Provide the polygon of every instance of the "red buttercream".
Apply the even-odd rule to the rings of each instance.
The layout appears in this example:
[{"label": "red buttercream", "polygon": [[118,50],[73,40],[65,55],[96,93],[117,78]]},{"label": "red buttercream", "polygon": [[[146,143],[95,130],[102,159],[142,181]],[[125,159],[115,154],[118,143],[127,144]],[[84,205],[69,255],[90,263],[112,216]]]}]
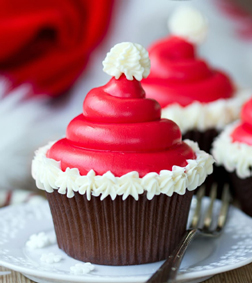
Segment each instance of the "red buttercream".
[{"label": "red buttercream", "polygon": [[234,130],[231,135],[233,142],[238,142],[245,143],[249,145],[252,145],[252,99],[245,104],[244,105],[241,112],[241,124],[237,127]]},{"label": "red buttercream", "polygon": [[181,141],[181,133],[177,125],[169,119],[160,119],[161,107],[155,100],[145,98],[145,93],[139,81],[135,80],[129,81],[123,74],[117,81],[114,77],[104,86],[91,90],[87,95],[84,101],[83,108],[83,113],[73,119],[69,124],[67,130],[66,138],[62,139],[55,143],[47,153],[47,157],[60,161],[62,170],[64,170],[68,167],[73,168],[78,168],[81,175],[86,175],[92,168],[99,176],[110,170],[116,176],[121,176],[132,171],[138,171],[140,178],[150,172],[159,172],[164,169],[171,170],[173,165],[182,166],[187,166],[187,159],[196,159],[195,154],[189,146]]},{"label": "red buttercream", "polygon": [[203,103],[208,103],[221,98],[226,99],[232,97],[234,91],[234,87],[228,76],[222,72],[209,67],[206,62],[196,57],[195,52],[195,47],[190,43],[179,37],[173,36],[159,41],[152,46],[149,50],[149,55],[151,62],[151,71],[149,76],[141,82],[146,93],[146,96],[157,100],[163,108],[170,104],[177,103],[182,106],[186,106],[196,101]]}]

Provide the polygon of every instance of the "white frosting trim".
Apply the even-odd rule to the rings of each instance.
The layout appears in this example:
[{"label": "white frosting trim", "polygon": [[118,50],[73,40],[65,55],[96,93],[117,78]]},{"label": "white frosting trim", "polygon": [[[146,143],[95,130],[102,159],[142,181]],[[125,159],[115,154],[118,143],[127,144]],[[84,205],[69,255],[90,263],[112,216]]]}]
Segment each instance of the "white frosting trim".
[{"label": "white frosting trim", "polygon": [[148,76],[150,72],[150,61],[147,50],[139,44],[135,43],[127,42],[121,42],[123,43],[116,44],[107,54],[106,58],[102,63],[104,67],[103,71],[108,74],[115,77],[117,79],[122,75],[120,74],[124,74],[128,80],[133,80],[133,76],[134,78],[139,81]]},{"label": "white frosting trim", "polygon": [[138,200],[140,194],[146,191],[148,199],[152,199],[155,195],[162,193],[170,196],[175,192],[181,195],[185,194],[186,188],[191,191],[195,189],[203,183],[208,174],[211,174],[213,170],[213,157],[205,152],[200,150],[197,143],[189,140],[184,140],[193,150],[196,154],[197,158],[194,160],[187,160],[188,164],[186,167],[173,166],[172,171],[168,170],[162,170],[159,174],[151,172],[140,178],[138,172],[134,171],[126,174],[120,177],[116,177],[109,171],[102,175],[96,175],[94,171],[90,170],[87,175],[81,176],[77,168],[67,168],[65,172],[61,170],[60,163],[52,159],[46,157],[46,153],[52,144],[47,145],[38,149],[32,162],[32,175],[36,182],[37,187],[50,193],[57,189],[60,194],[67,194],[68,199],[74,197],[74,193],[78,192],[83,195],[86,194],[87,199],[91,200],[91,195],[96,196],[100,196],[101,201],[109,195],[114,200],[117,195],[122,195],[123,201],[130,195]]},{"label": "white frosting trim", "polygon": [[191,7],[187,6],[182,6],[177,9],[173,14],[168,21],[168,27],[172,34],[183,38],[187,40],[192,43],[199,43],[203,42],[206,37],[207,32],[208,28],[208,23],[206,18],[197,10]]},{"label": "white frosting trim", "polygon": [[236,127],[240,124],[240,121],[237,121],[226,127],[224,131],[214,140],[213,146],[212,153],[216,161],[216,165],[223,165],[227,171],[231,172],[236,171],[237,176],[243,179],[252,176],[252,170],[251,172],[252,164],[252,146],[244,143],[237,142],[233,142],[231,138],[231,134]]},{"label": "white frosting trim", "polygon": [[239,117],[242,105],[249,99],[252,95],[250,90],[239,90],[235,95],[235,96],[229,99],[221,99],[208,103],[203,104],[198,102],[194,102],[186,107],[183,107],[178,104],[173,104],[166,107],[162,109],[162,117],[170,119],[176,122],[180,128],[182,133],[184,133],[189,130],[196,129],[200,131],[204,131],[213,128],[220,130],[224,128],[228,124],[238,119]]}]

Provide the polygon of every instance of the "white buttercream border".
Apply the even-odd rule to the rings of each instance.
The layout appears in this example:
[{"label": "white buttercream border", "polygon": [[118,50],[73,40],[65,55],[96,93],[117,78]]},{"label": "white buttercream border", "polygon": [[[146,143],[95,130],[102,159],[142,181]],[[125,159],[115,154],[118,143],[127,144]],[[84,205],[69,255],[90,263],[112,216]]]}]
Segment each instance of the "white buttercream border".
[{"label": "white buttercream border", "polygon": [[252,165],[252,146],[244,143],[237,142],[233,142],[231,138],[231,134],[236,127],[242,122],[237,121],[229,125],[228,125],[222,133],[217,137],[213,143],[212,153],[216,161],[216,164],[224,166],[227,171],[230,172],[236,171],[237,176],[243,179],[252,176],[252,173],[251,169]]},{"label": "white buttercream border", "polygon": [[32,175],[36,182],[37,187],[50,193],[57,189],[60,194],[67,194],[68,199],[74,197],[74,193],[78,192],[83,195],[86,194],[88,200],[92,199],[90,195],[97,196],[101,195],[100,199],[102,200],[109,195],[114,200],[117,195],[122,195],[123,201],[130,195],[138,200],[140,194],[146,191],[148,199],[152,199],[155,195],[162,193],[170,196],[175,192],[181,195],[185,194],[186,190],[193,190],[202,184],[207,176],[212,173],[214,160],[212,156],[200,150],[197,143],[189,140],[184,141],[195,151],[197,158],[194,160],[187,160],[188,164],[186,167],[173,166],[172,170],[162,170],[159,174],[152,172],[147,174],[142,178],[140,178],[138,172],[134,171],[128,173],[120,177],[116,177],[109,171],[102,175],[96,175],[94,171],[90,170],[87,175],[81,176],[77,168],[68,168],[63,172],[60,167],[60,163],[52,159],[46,157],[47,150],[51,147],[52,143],[40,148],[35,152],[35,156],[32,162]]},{"label": "white buttercream border", "polygon": [[218,130],[222,130],[226,125],[240,118],[239,117],[242,105],[250,98],[252,97],[252,91],[245,89],[247,90],[240,90],[236,92],[235,96],[229,99],[221,99],[208,103],[204,104],[197,102],[195,102],[185,107],[183,107],[178,104],[173,104],[166,107],[162,109],[162,117],[170,119],[176,122],[180,128],[183,134],[184,133],[189,130],[196,129],[200,131],[205,131],[209,129],[214,128]]}]

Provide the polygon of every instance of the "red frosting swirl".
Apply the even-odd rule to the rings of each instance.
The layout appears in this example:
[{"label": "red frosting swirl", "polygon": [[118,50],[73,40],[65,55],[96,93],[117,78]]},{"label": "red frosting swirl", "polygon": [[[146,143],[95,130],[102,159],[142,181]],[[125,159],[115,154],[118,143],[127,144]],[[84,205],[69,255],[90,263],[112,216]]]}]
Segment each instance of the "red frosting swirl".
[{"label": "red frosting swirl", "polygon": [[84,101],[83,108],[83,113],[73,119],[68,125],[66,138],[62,139],[55,143],[47,153],[47,157],[60,161],[62,170],[64,170],[68,167],[73,168],[78,168],[81,175],[86,175],[92,168],[99,176],[110,170],[116,176],[121,176],[132,171],[138,171],[140,178],[150,172],[159,172],[164,169],[171,170],[173,165],[182,166],[187,166],[187,159],[195,159],[195,154],[189,146],[181,141],[181,133],[177,125],[169,119],[160,119],[161,107],[155,100],[145,98],[145,93],[139,81],[135,80],[129,81],[123,74],[117,81],[114,77],[104,86],[91,90],[87,95]]},{"label": "red frosting swirl", "polygon": [[241,114],[241,124],[237,127],[235,128],[231,135],[232,139],[234,142],[238,142],[245,143],[249,145],[252,145],[252,99],[249,100],[249,101],[245,103],[242,109]]},{"label": "red frosting swirl", "polygon": [[179,37],[172,36],[168,38],[161,40],[153,45],[149,50],[149,54],[151,62],[151,71],[149,76],[141,82],[146,92],[146,96],[157,100],[160,104],[162,108],[173,103],[177,103],[185,107],[195,101],[206,103],[214,101],[221,98],[226,99],[232,97],[234,91],[234,87],[229,77],[225,74],[208,66],[206,62],[200,59],[196,58],[195,51],[195,47],[190,43]]}]

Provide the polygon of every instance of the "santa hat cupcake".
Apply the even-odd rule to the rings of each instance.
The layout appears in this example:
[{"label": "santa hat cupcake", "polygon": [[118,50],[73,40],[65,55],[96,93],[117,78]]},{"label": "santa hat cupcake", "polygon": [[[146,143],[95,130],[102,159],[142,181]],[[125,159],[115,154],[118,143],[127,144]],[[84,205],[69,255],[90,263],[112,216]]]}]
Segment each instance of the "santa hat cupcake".
[{"label": "santa hat cupcake", "polygon": [[242,107],[241,117],[241,121],[238,121],[226,127],[222,133],[217,137],[213,144],[213,148],[212,152],[216,161],[218,166],[223,166],[227,172],[229,172],[230,183],[233,187],[236,198],[240,201],[241,207],[248,215],[252,216],[252,145],[252,98]]},{"label": "santa hat cupcake", "polygon": [[39,189],[46,190],[52,214],[59,247],[69,255],[79,260],[100,264],[125,265],[153,262],[167,258],[184,234],[193,191],[199,186],[212,171],[213,158],[198,148],[197,144],[191,141],[182,142],[180,129],[173,121],[160,118],[161,107],[155,100],[146,98],[140,80],[149,74],[150,63],[147,51],[139,44],[124,42],[113,47],[103,62],[105,72],[112,76],[111,80],[103,86],[92,89],[84,99],[83,112],[72,120],[67,127],[66,137],[37,151],[32,165],[32,174]]},{"label": "santa hat cupcake", "polygon": [[151,63],[150,75],[142,83],[144,89],[147,97],[156,99],[160,104],[162,108],[162,117],[171,119],[178,124],[183,134],[183,138],[189,138],[198,142],[201,148],[209,152],[213,139],[226,125],[235,120],[238,119],[241,107],[245,101],[251,97],[250,91],[246,90],[240,90],[226,73],[211,66],[204,60],[198,57],[196,53],[197,44],[201,43],[206,36],[208,25],[207,21],[199,11],[189,7],[183,7],[176,11],[169,20],[168,24],[171,34],[167,37],[156,42],[149,48],[149,52]]}]

